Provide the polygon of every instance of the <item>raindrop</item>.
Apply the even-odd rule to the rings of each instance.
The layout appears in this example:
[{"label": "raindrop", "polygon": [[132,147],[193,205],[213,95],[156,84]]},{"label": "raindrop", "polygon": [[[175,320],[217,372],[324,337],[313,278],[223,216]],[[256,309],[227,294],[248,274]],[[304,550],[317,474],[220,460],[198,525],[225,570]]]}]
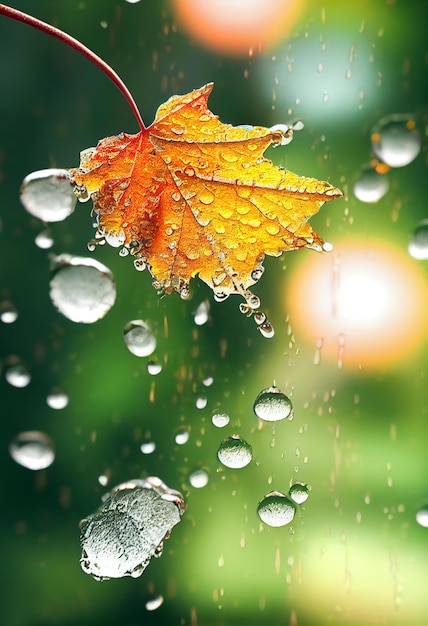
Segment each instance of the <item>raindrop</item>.
[{"label": "raindrop", "polygon": [[162,370],[162,364],[159,362],[154,360],[150,360],[147,364],[147,370],[150,375],[158,375]]},{"label": "raindrop", "polygon": [[233,435],[223,440],[218,449],[217,456],[221,463],[227,467],[236,469],[245,467],[252,461],[252,446],[249,444],[237,434],[233,434]]},{"label": "raindrop", "polygon": [[425,506],[419,510],[416,514],[416,519],[417,523],[424,527],[428,527],[428,506]]},{"label": "raindrop", "polygon": [[20,190],[20,198],[22,203],[27,211],[41,220],[45,222],[58,222],[64,220],[73,213],[76,203],[76,197],[70,182],[71,176],[67,170],[59,169],[47,169],[34,172],[25,177]]},{"label": "raindrop", "polygon": [[150,327],[143,320],[132,320],[125,326],[123,331],[125,344],[131,353],[139,357],[145,357],[151,355],[156,348],[156,339]]},{"label": "raindrop", "polygon": [[183,445],[188,442],[190,435],[190,434],[189,430],[185,427],[180,427],[175,436],[175,441],[177,445]]},{"label": "raindrop", "polygon": [[58,391],[53,392],[47,396],[46,401],[49,407],[56,410],[60,410],[65,408],[68,404],[69,400],[68,396],[65,393]]},{"label": "raindrop", "polygon": [[189,480],[192,486],[196,488],[201,488],[205,487],[208,483],[209,482],[209,478],[208,473],[204,470],[200,469],[195,471],[189,476]]},{"label": "raindrop", "polygon": [[228,425],[230,421],[230,418],[228,414],[224,412],[220,412],[216,411],[212,416],[212,422],[216,427],[221,428],[222,428]]},{"label": "raindrop", "polygon": [[402,167],[407,165],[413,161],[418,155],[421,149],[421,137],[414,120],[410,115],[395,114],[382,119],[372,133],[371,139],[374,152],[383,162],[391,167]]},{"label": "raindrop", "polygon": [[308,499],[310,490],[310,488],[308,484],[296,482],[290,487],[288,495],[295,503],[300,504],[304,503]]},{"label": "raindrop", "polygon": [[52,247],[54,242],[53,238],[49,229],[44,229],[37,234],[35,238],[35,244],[41,249],[48,249]]},{"label": "raindrop", "polygon": [[414,258],[418,260],[424,260],[428,259],[428,218],[419,223],[414,232],[412,238],[409,243],[408,247],[408,251],[410,255]]},{"label": "raindrop", "polygon": [[25,366],[19,364],[11,366],[7,369],[5,373],[5,377],[8,383],[14,387],[19,388],[23,388],[27,386],[31,381],[31,376]]},{"label": "raindrop", "polygon": [[53,463],[55,457],[52,440],[44,433],[39,431],[27,431],[19,434],[13,439],[9,447],[10,454],[14,461],[27,468],[33,470],[39,470],[47,468]]},{"label": "raindrop", "polygon": [[204,409],[207,406],[208,400],[207,396],[204,394],[199,394],[196,400],[195,405],[196,403],[196,408],[200,409]]},{"label": "raindrop", "polygon": [[369,169],[364,171],[359,179],[355,183],[353,189],[353,193],[358,200],[368,203],[376,203],[389,191],[389,180],[385,174],[381,174],[372,169]]},{"label": "raindrop", "polygon": [[[164,600],[163,596],[162,595],[158,595],[152,599],[147,601],[145,605],[146,610],[148,611],[152,611],[156,610],[163,604]],[[135,4],[136,1],[137,0],[132,0]],[[129,2],[130,0],[126,0]]]},{"label": "raindrop", "polygon": [[18,313],[15,307],[10,301],[5,301],[0,304],[0,319],[3,323],[8,324],[14,323],[18,317]]},{"label": "raindrop", "polygon": [[282,420],[286,418],[290,420],[293,418],[292,405],[291,400],[275,386],[264,389],[260,392],[256,398],[253,407],[255,415],[260,419],[272,422]]},{"label": "raindrop", "polygon": [[152,441],[148,441],[150,442],[145,442],[141,444],[140,449],[143,454],[150,454],[154,452],[156,448],[156,443]]},{"label": "raindrop", "polygon": [[260,518],[264,523],[272,527],[280,527],[288,524],[293,521],[296,509],[294,502],[289,498],[280,492],[276,491],[272,491],[265,495],[263,499],[258,503],[257,511]]},{"label": "raindrop", "polygon": [[210,305],[208,300],[204,300],[204,301],[200,303],[194,313],[194,321],[196,325],[200,326],[205,325],[209,318]]},{"label": "raindrop", "polygon": [[53,259],[52,276],[50,282],[50,296],[53,303],[60,312],[71,321],[78,323],[93,323],[104,317],[113,305],[116,297],[116,288],[112,272],[103,264],[91,258],[73,256],[66,254],[61,254]]}]

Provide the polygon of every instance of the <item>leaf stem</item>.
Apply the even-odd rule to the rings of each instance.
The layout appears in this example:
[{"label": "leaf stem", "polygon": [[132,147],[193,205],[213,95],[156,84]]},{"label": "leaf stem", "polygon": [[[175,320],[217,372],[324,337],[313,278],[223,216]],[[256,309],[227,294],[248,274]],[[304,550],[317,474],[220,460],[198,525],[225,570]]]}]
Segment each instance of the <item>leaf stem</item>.
[{"label": "leaf stem", "polygon": [[0,14],[28,25],[58,39],[74,49],[96,66],[112,81],[121,92],[127,101],[136,119],[141,130],[145,130],[145,126],[137,105],[133,97],[125,84],[112,67],[82,43],[68,34],[57,28],[32,16],[3,4],[0,4]]}]

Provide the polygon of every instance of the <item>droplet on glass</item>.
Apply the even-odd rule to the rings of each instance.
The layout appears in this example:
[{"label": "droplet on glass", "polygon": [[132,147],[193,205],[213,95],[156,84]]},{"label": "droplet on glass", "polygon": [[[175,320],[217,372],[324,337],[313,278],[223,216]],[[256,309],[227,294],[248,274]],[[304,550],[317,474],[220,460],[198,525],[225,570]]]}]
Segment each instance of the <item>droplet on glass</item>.
[{"label": "droplet on glass", "polygon": [[146,602],[145,607],[147,611],[152,611],[156,610],[163,604],[164,600],[163,595],[159,595],[151,599]]},{"label": "droplet on glass", "polygon": [[360,177],[355,183],[353,188],[353,192],[356,198],[361,201],[367,203],[376,203],[389,191],[389,180],[386,174],[381,174],[372,169],[368,169],[363,172]]},{"label": "droplet on glass", "polygon": [[208,321],[209,317],[210,304],[208,300],[205,300],[199,304],[194,313],[194,320],[195,324],[199,326],[204,325]]},{"label": "droplet on glass", "polygon": [[296,482],[290,487],[288,495],[295,503],[300,504],[304,503],[309,497],[310,488],[307,484]]},{"label": "droplet on glass", "polygon": [[70,180],[70,175],[67,170],[59,169],[46,169],[33,172],[24,178],[20,191],[20,198],[22,203],[27,211],[41,220],[45,222],[57,222],[62,221],[73,213],[76,203],[76,198]]},{"label": "droplet on glass", "polygon": [[35,238],[35,245],[41,249],[50,249],[53,245],[54,241],[50,229],[44,229],[37,234]]},{"label": "droplet on glass", "polygon": [[58,391],[57,392],[53,392],[47,396],[46,401],[49,407],[56,410],[60,410],[65,408],[68,404],[69,400],[68,395],[62,392]]},{"label": "droplet on glass", "polygon": [[19,364],[8,367],[5,373],[5,377],[8,383],[14,387],[19,388],[23,388],[27,386],[31,381],[31,376],[28,370],[24,365]]},{"label": "droplet on glass", "polygon": [[291,421],[293,417],[292,406],[291,400],[275,386],[264,389],[260,392],[256,398],[253,406],[254,414],[260,419],[271,422],[279,421],[287,418]]},{"label": "droplet on glass", "polygon": [[416,514],[416,520],[418,524],[424,527],[428,527],[428,505],[420,509]]},{"label": "droplet on glass", "polygon": [[223,440],[220,445],[217,454],[217,456],[221,463],[227,467],[236,469],[245,467],[252,461],[252,446],[243,439],[238,434],[233,434],[233,435]]},{"label": "droplet on glass", "polygon": [[19,434],[13,439],[9,447],[10,454],[14,461],[26,468],[33,470],[41,470],[47,468],[53,463],[55,456],[52,440],[45,433],[38,431],[26,431]]},{"label": "droplet on glass", "polygon": [[212,418],[212,422],[216,427],[221,428],[222,428],[228,425],[230,421],[230,418],[228,414],[224,412],[217,411],[213,413]]},{"label": "droplet on glass", "polygon": [[18,317],[18,313],[16,308],[10,301],[5,301],[0,304],[0,319],[3,323],[8,324],[14,323]]},{"label": "droplet on glass", "polygon": [[149,374],[154,376],[159,374],[162,370],[162,365],[159,361],[152,360],[147,363],[147,370]]},{"label": "droplet on glass", "polygon": [[78,323],[93,323],[104,317],[113,305],[116,297],[116,288],[112,272],[103,264],[91,258],[72,256],[65,253],[53,258],[52,275],[50,282],[50,296],[53,303],[60,312],[71,321]]},{"label": "droplet on glass", "polygon": [[205,487],[208,483],[209,482],[209,478],[208,473],[204,470],[200,469],[195,471],[191,474],[190,473],[189,480],[191,485],[196,488],[201,488]]},{"label": "droplet on glass", "polygon": [[424,260],[428,259],[428,218],[419,223],[414,232],[412,238],[409,243],[408,248],[409,255],[418,260]]},{"label": "droplet on glass", "polygon": [[413,161],[418,155],[421,149],[421,137],[414,120],[411,115],[395,114],[380,120],[377,126],[373,130],[371,137],[373,149],[378,158],[391,167],[402,167],[407,165]]},{"label": "droplet on glass", "polygon": [[259,503],[257,509],[258,514],[262,522],[272,527],[280,527],[289,524],[293,519],[295,514],[296,508],[294,503],[291,499],[280,492],[276,491],[272,491],[265,495],[263,499]]},{"label": "droplet on glass", "polygon": [[141,357],[145,357],[151,355],[156,348],[156,339],[149,325],[142,320],[131,320],[124,328],[123,332],[125,344],[130,352],[136,356]]}]

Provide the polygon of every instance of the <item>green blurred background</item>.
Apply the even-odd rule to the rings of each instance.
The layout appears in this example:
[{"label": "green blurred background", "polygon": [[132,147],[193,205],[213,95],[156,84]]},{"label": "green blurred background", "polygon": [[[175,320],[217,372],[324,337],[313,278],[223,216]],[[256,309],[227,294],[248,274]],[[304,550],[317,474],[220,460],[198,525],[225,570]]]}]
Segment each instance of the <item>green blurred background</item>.
[{"label": "green blurred background", "polygon": [[[426,588],[428,583],[427,530],[416,522],[415,515],[428,501],[427,467],[427,366],[426,333],[421,334],[421,348],[397,362],[366,368],[327,358],[314,364],[315,344],[296,331],[287,315],[294,294],[286,290],[301,263],[316,252],[300,251],[266,261],[267,272],[255,289],[277,330],[274,339],[265,340],[239,311],[237,297],[218,305],[205,285],[194,279],[191,300],[184,302],[174,295],[159,299],[147,274],[133,271],[132,262],[106,246],[89,253],[86,244],[93,234],[88,204],[79,205],[69,220],[50,226],[55,245],[50,251],[38,249],[33,240],[42,227],[19,203],[19,188],[24,175],[46,167],[77,167],[80,152],[108,135],[137,131],[135,120],[120,93],[99,70],[64,45],[34,30],[0,17],[0,301],[12,301],[18,312],[16,323],[0,325],[2,510],[1,533],[3,566],[0,605],[1,622],[9,626],[183,624],[200,625],[427,624]],[[404,254],[417,222],[426,217],[427,3],[422,1],[322,2],[311,0],[301,6],[290,36],[260,54],[235,56],[209,50],[177,24],[172,5],[165,0],[131,4],[122,0],[23,0],[13,5],[56,25],[88,45],[117,70],[135,96],[147,124],[166,98],[215,81],[210,107],[225,123],[271,125],[302,117],[306,127],[291,144],[268,155],[297,173],[330,181],[345,191],[344,198],[324,206],[311,223],[328,240],[386,241]],[[152,562],[141,578],[96,582],[81,571],[78,521],[96,509],[105,490],[97,478],[106,474],[110,486],[139,476],[156,475],[185,494],[189,509],[165,546],[163,557]],[[114,271],[118,301],[104,319],[90,326],[74,324],[57,313],[49,298],[49,253],[92,255]],[[380,118],[393,113],[412,113],[422,136],[422,152],[410,165],[390,172],[391,191],[376,204],[363,204],[352,195],[352,187],[371,157],[370,131]],[[311,484],[311,495],[289,529],[262,526],[256,511],[258,501],[271,489],[287,492],[291,479]],[[25,430],[41,430],[53,438],[57,458],[49,468],[35,473],[13,462],[7,449],[13,436]],[[294,421],[259,428],[252,407],[256,394],[274,382],[294,400]],[[164,366],[156,377],[147,372],[147,360],[128,353],[121,333],[126,322],[137,317],[149,322],[158,340],[155,356]],[[253,445],[254,461],[241,471],[222,468],[215,455],[221,439],[237,431]],[[31,384],[19,390],[6,382],[4,371],[17,360],[31,371]],[[69,395],[69,406],[57,412],[46,405],[46,396],[57,387]],[[211,301],[210,322],[198,328],[192,314],[204,299]],[[206,469],[210,480],[203,489],[192,487],[188,476],[197,469]],[[210,422],[215,408],[228,412],[232,422],[221,431]],[[160,594],[165,598],[161,608],[148,612],[145,603]],[[178,446],[174,437],[183,428],[190,432],[189,442]],[[142,455],[140,447],[146,440],[157,443],[153,454]],[[418,275],[427,271],[423,261],[409,260]],[[199,410],[195,402],[203,394],[208,406]],[[354,73],[340,86],[348,65]]]}]

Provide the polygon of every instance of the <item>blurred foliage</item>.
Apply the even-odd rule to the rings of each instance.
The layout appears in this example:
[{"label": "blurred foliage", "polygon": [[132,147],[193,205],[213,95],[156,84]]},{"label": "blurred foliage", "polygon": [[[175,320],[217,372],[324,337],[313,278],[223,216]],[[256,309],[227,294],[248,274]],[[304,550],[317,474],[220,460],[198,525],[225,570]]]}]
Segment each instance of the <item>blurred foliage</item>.
[{"label": "blurred foliage", "polygon": [[[424,556],[427,530],[417,525],[415,515],[428,499],[425,441],[427,413],[426,349],[395,367],[367,371],[325,359],[314,365],[315,346],[294,334],[287,321],[288,278],[311,251],[298,252],[264,262],[268,269],[256,289],[277,331],[273,340],[265,340],[238,310],[238,298],[215,304],[207,287],[194,279],[192,300],[184,302],[177,296],[158,298],[147,273],[134,272],[131,261],[104,247],[88,254],[86,244],[93,234],[88,204],[80,205],[68,221],[50,226],[55,244],[50,252],[35,247],[34,238],[43,226],[19,204],[19,187],[24,176],[37,168],[78,166],[79,152],[104,137],[124,131],[137,132],[135,121],[120,93],[99,71],[70,49],[38,32],[0,17],[0,236],[1,240],[0,299],[13,301],[20,316],[14,324],[1,324],[2,472],[2,622],[11,626],[179,624],[205,625],[258,624],[425,624],[428,565]],[[65,30],[88,45],[115,68],[128,85],[149,124],[158,105],[173,93],[183,93],[213,80],[216,86],[209,104],[224,122],[269,125],[289,120],[287,96],[272,98],[280,65],[306,39],[333,43],[339,35],[347,51],[364,43],[359,61],[377,76],[373,89],[351,106],[346,115],[304,114],[305,128],[290,146],[269,153],[269,157],[298,173],[330,180],[345,191],[345,199],[326,205],[310,223],[329,241],[347,237],[382,238],[405,251],[415,225],[426,216],[426,150],[409,166],[392,172],[392,190],[377,204],[362,204],[351,195],[352,186],[371,157],[370,130],[380,117],[397,112],[411,112],[423,134],[426,123],[426,3],[392,1],[350,3],[308,1],[291,38],[258,56],[231,57],[206,51],[175,25],[172,9],[168,1],[129,3],[122,0],[21,0],[13,5]],[[162,558],[151,563],[142,578],[97,583],[79,569],[79,520],[96,509],[105,490],[97,479],[107,474],[110,486],[135,477],[156,475],[185,494],[189,509],[166,543]],[[91,326],[73,324],[54,310],[49,298],[49,253],[93,255],[113,270],[118,290],[117,303],[104,319]],[[292,479],[309,483],[313,490],[291,529],[263,527],[256,513],[257,503],[271,488],[286,492]],[[34,473],[14,463],[7,450],[12,437],[23,430],[42,430],[55,440],[56,460],[49,469]],[[147,359],[135,357],[125,349],[121,330],[129,320],[141,317],[151,325],[159,341],[155,354],[164,367],[156,377],[147,374]],[[293,399],[294,421],[259,427],[251,407],[258,392],[274,382]],[[234,471],[221,467],[215,455],[221,439],[236,431],[253,445],[254,461],[246,468]],[[3,372],[16,357],[29,368],[33,381],[21,390],[8,385]],[[57,412],[46,405],[46,396],[57,386],[71,398],[67,408]],[[205,298],[211,302],[210,322],[197,328],[192,313]],[[217,406],[231,415],[231,424],[222,430],[211,425],[211,413]],[[211,478],[204,489],[192,488],[188,476],[203,467]],[[159,593],[166,598],[155,612],[145,610],[145,602]],[[182,426],[190,430],[189,443],[177,446],[174,436]],[[146,440],[156,441],[156,452],[143,456],[139,446]],[[195,408],[200,392],[209,398],[206,409]],[[314,75],[299,75],[302,86],[314,80]],[[215,380],[208,388],[202,382],[209,376]]]}]

